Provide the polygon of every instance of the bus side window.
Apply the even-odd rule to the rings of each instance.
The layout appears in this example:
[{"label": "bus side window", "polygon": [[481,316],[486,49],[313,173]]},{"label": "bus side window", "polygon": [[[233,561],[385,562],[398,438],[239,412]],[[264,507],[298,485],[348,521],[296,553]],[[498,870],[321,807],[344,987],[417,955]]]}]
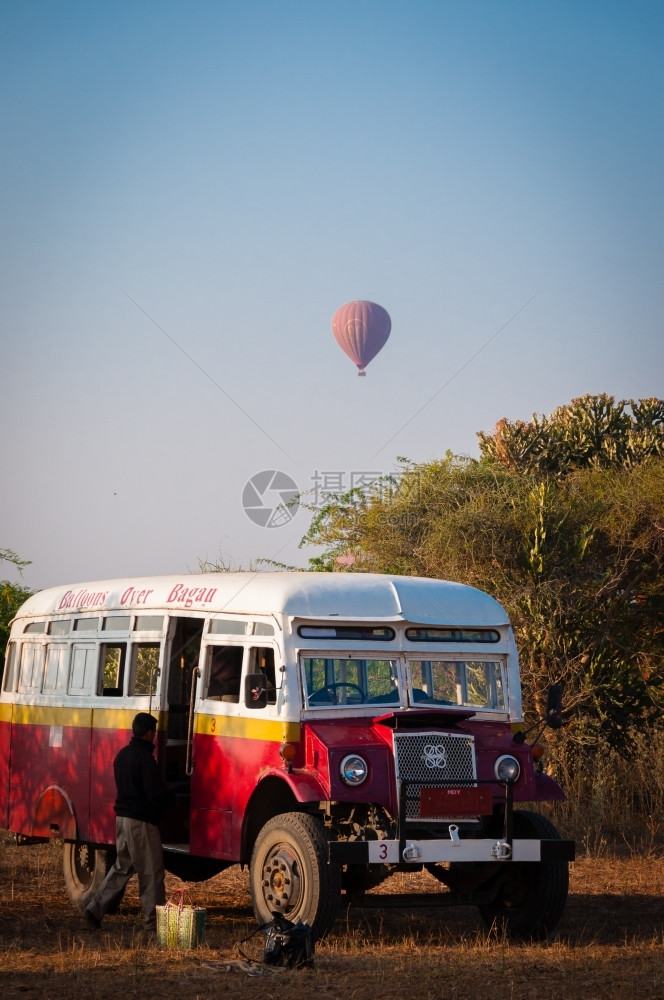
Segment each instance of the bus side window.
[{"label": "bus side window", "polygon": [[[267,690],[267,704],[271,705],[276,704],[276,681],[274,651],[273,647],[254,647],[250,649],[250,661],[249,674],[262,674],[265,678]],[[251,696],[247,692],[246,699]]]},{"label": "bus side window", "polygon": [[209,647],[209,666],[207,699],[239,703],[240,683],[244,650],[242,646]]},{"label": "bus side window", "polygon": [[94,694],[96,687],[96,657],[97,647],[93,644],[74,643],[72,649],[72,657],[68,693],[72,695],[89,695]]},{"label": "bus side window", "polygon": [[69,645],[65,643],[49,643],[47,650],[46,667],[43,688],[44,693],[65,693],[67,688],[67,682],[69,659]]},{"label": "bus side window", "polygon": [[118,697],[123,694],[126,653],[126,643],[118,644],[102,644],[100,648],[100,669],[101,691],[102,696]]},{"label": "bus side window", "polygon": [[202,634],[206,623],[204,618],[194,618],[174,617],[168,623],[169,641],[167,645],[168,652],[164,667],[167,673],[166,690],[168,709],[167,736],[168,740],[177,742],[187,739],[188,731],[189,704],[192,693],[192,683],[195,668],[199,667]]},{"label": "bus side window", "polygon": [[16,650],[16,643],[10,642],[7,648],[4,667],[3,690],[6,692],[11,692],[14,690],[15,676],[15,670],[17,661]]},{"label": "bus side window", "polygon": [[41,691],[45,656],[45,648],[42,644],[30,643],[24,643],[21,648],[21,660],[18,691],[25,693],[36,693]]},{"label": "bus side window", "polygon": [[134,643],[132,649],[132,671],[131,694],[140,695],[155,695],[157,690],[157,682],[159,674],[160,643]]}]

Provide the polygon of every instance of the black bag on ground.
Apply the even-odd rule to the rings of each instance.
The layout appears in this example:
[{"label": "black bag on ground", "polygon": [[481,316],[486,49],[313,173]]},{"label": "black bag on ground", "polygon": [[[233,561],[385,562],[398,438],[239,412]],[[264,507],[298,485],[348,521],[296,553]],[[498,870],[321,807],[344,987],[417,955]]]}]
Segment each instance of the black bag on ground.
[{"label": "black bag on ground", "polygon": [[293,968],[299,968],[312,965],[315,951],[313,931],[309,925],[303,922],[293,923],[278,913],[273,912],[273,920],[263,927],[266,936],[263,960],[263,964]]}]

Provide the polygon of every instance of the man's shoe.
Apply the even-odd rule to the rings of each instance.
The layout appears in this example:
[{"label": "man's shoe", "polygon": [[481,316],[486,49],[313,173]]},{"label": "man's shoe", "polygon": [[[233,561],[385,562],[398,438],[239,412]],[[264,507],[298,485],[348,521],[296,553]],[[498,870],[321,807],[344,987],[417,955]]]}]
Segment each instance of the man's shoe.
[{"label": "man's shoe", "polygon": [[101,921],[91,910],[86,908],[83,913],[84,920],[90,930],[99,931],[101,928]]}]

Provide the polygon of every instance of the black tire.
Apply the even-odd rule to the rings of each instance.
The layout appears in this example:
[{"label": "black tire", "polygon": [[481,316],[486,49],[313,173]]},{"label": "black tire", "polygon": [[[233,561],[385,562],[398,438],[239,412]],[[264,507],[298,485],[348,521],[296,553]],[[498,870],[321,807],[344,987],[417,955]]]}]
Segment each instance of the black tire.
[{"label": "black tire", "polygon": [[[479,906],[479,912],[487,925],[512,938],[527,940],[543,940],[555,928],[563,912],[568,893],[569,879],[568,861],[560,860],[542,862],[506,863],[505,877],[493,902]],[[553,824],[545,817],[535,812],[515,810],[513,831],[515,839],[560,839],[560,835]]]},{"label": "black tire", "polygon": [[115,859],[115,849],[97,849],[86,843],[80,842],[68,842],[64,844],[63,866],[65,887],[70,900],[77,909],[84,910],[90,899],[100,887],[108,871]]},{"label": "black tire", "polygon": [[305,813],[289,812],[277,816],[268,821],[258,834],[252,854],[250,869],[250,887],[254,913],[259,924],[269,923],[274,912],[278,912],[294,923],[302,920],[312,928],[316,939],[323,937],[333,925],[339,905],[341,879],[339,866],[328,862],[328,842],[323,824],[317,819]]}]

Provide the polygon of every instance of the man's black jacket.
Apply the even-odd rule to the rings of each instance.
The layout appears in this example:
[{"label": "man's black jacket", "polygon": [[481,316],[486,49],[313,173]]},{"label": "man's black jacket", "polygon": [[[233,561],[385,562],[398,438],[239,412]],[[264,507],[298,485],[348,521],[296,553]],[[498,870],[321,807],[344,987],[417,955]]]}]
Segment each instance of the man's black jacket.
[{"label": "man's black jacket", "polygon": [[117,796],[114,808],[117,815],[148,822],[155,825],[159,824],[165,811],[175,803],[175,795],[163,781],[153,755],[154,747],[151,742],[142,738],[132,737],[131,742],[117,754],[114,763],[114,768]]}]

